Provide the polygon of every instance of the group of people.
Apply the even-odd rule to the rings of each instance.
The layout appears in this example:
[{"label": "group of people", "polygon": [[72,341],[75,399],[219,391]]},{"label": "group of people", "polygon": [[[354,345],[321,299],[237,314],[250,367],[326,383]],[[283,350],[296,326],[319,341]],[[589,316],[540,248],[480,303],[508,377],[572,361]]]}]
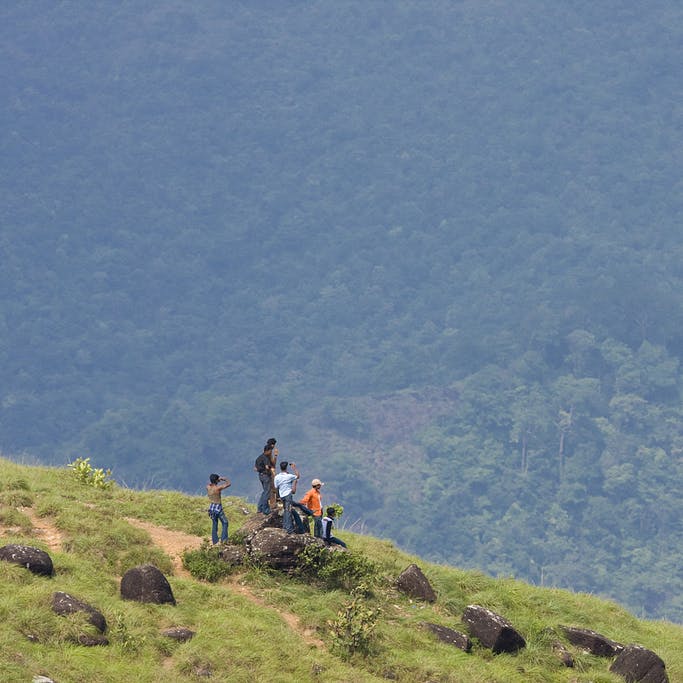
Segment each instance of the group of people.
[{"label": "group of people", "polygon": [[[342,540],[332,535],[336,511],[334,507],[327,507],[324,516],[321,498],[321,489],[324,484],[317,477],[312,480],[311,487],[299,501],[293,500],[300,475],[294,463],[283,460],[279,463],[279,471],[276,475],[278,454],[277,440],[271,437],[267,441],[262,453],[256,458],[254,469],[258,474],[262,490],[257,506],[257,512],[267,516],[276,509],[278,498],[282,505],[283,529],[289,533],[310,533],[309,517],[313,518],[313,535],[320,538],[327,543],[347,547]],[[208,513],[212,521],[212,541],[214,545],[218,543],[218,521],[222,526],[220,541],[226,543],[228,539],[228,521],[222,506],[221,497],[222,491],[231,485],[229,480],[216,474],[210,474],[207,492],[210,502]],[[303,513],[303,519],[299,512]]]}]

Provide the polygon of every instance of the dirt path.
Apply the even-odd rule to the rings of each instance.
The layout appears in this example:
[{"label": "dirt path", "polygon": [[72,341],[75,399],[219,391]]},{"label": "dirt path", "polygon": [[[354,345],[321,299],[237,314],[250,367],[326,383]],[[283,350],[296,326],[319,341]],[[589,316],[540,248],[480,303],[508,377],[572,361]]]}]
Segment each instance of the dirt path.
[{"label": "dirt path", "polygon": [[18,510],[29,518],[33,527],[33,535],[38,539],[44,541],[50,550],[57,551],[61,551],[63,542],[63,536],[60,530],[51,522],[49,518],[42,518],[38,516],[33,508],[27,507],[19,507]]},{"label": "dirt path", "polygon": [[[126,518],[127,522],[149,533],[155,545],[161,548],[172,559],[175,575],[187,578],[192,578],[190,574],[182,565],[182,554],[187,549],[195,549],[201,546],[202,538],[157,526],[144,521],[133,518]],[[321,648],[325,648],[324,642],[315,636],[314,630],[303,627],[299,619],[295,614],[275,608],[253,593],[247,585],[243,583],[240,576],[233,576],[226,585],[232,590],[263,609],[275,610],[290,629],[298,633],[307,644]]]},{"label": "dirt path", "polygon": [[174,570],[174,574],[186,578],[191,578],[191,574],[183,567],[182,560],[182,554],[187,549],[193,550],[200,547],[202,539],[196,536],[154,525],[148,522],[134,518],[124,518],[127,522],[149,533],[155,545],[159,547],[171,558]]}]

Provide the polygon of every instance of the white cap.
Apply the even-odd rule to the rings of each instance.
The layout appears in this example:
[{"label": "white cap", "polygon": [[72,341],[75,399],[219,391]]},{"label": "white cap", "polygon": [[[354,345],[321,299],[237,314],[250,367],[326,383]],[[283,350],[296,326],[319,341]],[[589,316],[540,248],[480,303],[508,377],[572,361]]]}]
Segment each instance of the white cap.
[{"label": "white cap", "polygon": [[311,485],[314,487],[319,485],[320,486],[324,485],[325,484],[318,479],[316,478],[312,480]]}]

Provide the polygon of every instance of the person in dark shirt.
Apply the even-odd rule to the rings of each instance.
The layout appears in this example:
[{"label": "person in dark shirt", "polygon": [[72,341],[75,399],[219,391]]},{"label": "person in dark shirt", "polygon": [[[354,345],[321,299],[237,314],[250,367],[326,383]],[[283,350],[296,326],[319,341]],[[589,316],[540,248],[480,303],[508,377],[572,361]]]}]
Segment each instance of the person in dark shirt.
[{"label": "person in dark shirt", "polygon": [[273,487],[274,465],[276,457],[273,453],[276,441],[277,440],[270,438],[266,444],[261,455],[256,459],[254,469],[257,471],[262,490],[257,506],[257,511],[268,516],[271,512],[271,507],[270,500]]},{"label": "person in dark shirt", "polygon": [[346,548],[347,546],[342,540],[332,535],[333,522],[336,515],[335,507],[327,507],[325,516],[322,521],[322,538],[326,543],[339,545]]}]

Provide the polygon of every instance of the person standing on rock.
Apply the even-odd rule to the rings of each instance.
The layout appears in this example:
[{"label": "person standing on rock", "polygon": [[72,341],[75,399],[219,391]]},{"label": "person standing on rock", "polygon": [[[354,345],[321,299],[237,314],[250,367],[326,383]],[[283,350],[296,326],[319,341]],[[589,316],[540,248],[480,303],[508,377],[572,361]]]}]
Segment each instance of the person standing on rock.
[{"label": "person standing on rock", "polygon": [[207,494],[210,502],[208,514],[212,521],[212,541],[214,545],[218,543],[218,521],[221,521],[222,528],[220,541],[227,544],[228,538],[228,520],[223,509],[222,502],[222,491],[231,486],[231,482],[227,478],[211,473],[209,479],[209,484],[207,484]]},{"label": "person standing on rock", "polygon": [[279,453],[277,446],[277,441],[273,436],[267,440],[266,444],[267,454],[270,462],[271,478],[271,484],[268,504],[271,511],[275,509],[277,504],[277,490],[274,485],[273,480],[276,473],[276,466]]},{"label": "person standing on rock", "polygon": [[300,476],[295,464],[291,463],[292,472],[287,472],[288,466],[291,464],[283,460],[280,464],[280,472],[274,477],[274,485],[277,489],[281,500],[283,504],[283,529],[289,533],[294,533],[294,525],[291,512],[292,504],[292,496],[296,489],[296,483]]},{"label": "person standing on rock", "polygon": [[311,489],[300,499],[300,503],[310,510],[314,521],[314,531],[313,535],[316,537],[322,537],[322,514],[323,516],[320,490],[323,484],[319,479],[316,478],[311,481]]},{"label": "person standing on rock", "polygon": [[262,454],[256,459],[254,469],[257,471],[262,490],[257,506],[257,511],[268,516],[271,512],[271,505],[270,501],[273,488],[273,478],[275,473],[274,469],[277,455],[273,453],[276,441],[274,438],[270,438],[264,447]]}]

